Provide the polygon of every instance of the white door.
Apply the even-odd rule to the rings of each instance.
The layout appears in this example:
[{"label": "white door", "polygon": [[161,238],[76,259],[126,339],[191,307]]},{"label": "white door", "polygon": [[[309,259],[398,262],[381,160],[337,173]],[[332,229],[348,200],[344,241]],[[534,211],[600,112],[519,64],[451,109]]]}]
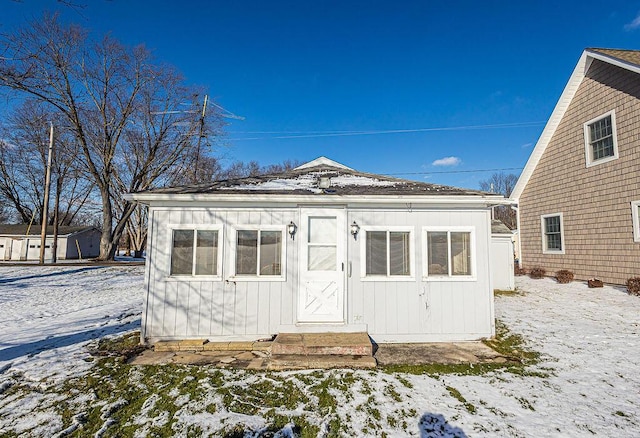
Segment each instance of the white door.
[{"label": "white door", "polygon": [[298,322],[323,323],[343,323],[345,319],[344,312],[345,276],[344,271],[347,234],[345,220],[345,211],[340,209],[302,209],[300,229],[296,237],[299,241],[300,256],[299,261],[300,280],[298,302]]}]

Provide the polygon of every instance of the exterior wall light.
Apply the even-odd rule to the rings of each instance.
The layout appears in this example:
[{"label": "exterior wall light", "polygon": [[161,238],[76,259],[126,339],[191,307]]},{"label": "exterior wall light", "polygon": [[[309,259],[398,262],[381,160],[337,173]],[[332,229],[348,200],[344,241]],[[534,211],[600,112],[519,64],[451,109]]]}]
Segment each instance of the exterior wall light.
[{"label": "exterior wall light", "polygon": [[295,237],[294,237],[297,231],[297,226],[292,220],[288,226],[287,225],[287,230],[292,239],[295,239]]},{"label": "exterior wall light", "polygon": [[326,189],[330,187],[331,185],[331,178],[327,176],[322,176],[318,178],[318,187],[322,189]]},{"label": "exterior wall light", "polygon": [[350,234],[353,235],[355,241],[356,239],[360,229],[360,227],[355,221],[351,224],[350,229]]}]

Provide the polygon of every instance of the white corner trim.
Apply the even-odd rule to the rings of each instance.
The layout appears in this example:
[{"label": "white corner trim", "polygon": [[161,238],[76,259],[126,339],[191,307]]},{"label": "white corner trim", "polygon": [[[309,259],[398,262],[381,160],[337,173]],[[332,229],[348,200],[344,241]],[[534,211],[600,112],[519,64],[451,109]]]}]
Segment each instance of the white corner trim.
[{"label": "white corner trim", "polygon": [[510,197],[511,200],[518,201],[542,156],[559,125],[576,93],[578,88],[585,76],[586,71],[591,61],[587,59],[591,56],[590,52],[584,51],[580,58],[561,95],[557,103],[522,172],[514,188]]},{"label": "white corner trim", "polygon": [[[563,213],[559,212],[560,213],[555,213],[545,214],[540,216],[541,232],[542,253],[552,255],[561,255],[565,254],[566,242],[564,230]],[[560,221],[560,230],[561,246],[561,250],[551,250],[547,249],[546,235],[545,224],[545,218],[555,217],[559,215]]]},{"label": "white corner trim", "polygon": [[[585,151],[585,162],[587,168],[605,163],[619,158],[618,154],[617,133],[615,109],[607,112],[588,121],[583,124]],[[609,157],[593,160],[590,140],[589,126],[594,123],[609,116],[611,117],[612,130],[613,148],[614,155]]]},{"label": "white corner trim", "polygon": [[636,73],[640,75],[640,67],[606,55],[590,50],[584,50],[555,107],[518,180],[510,197],[511,200],[518,202],[526,186],[549,143],[561,121],[577,90],[592,62],[595,59],[617,66]]},{"label": "white corner trim", "polygon": [[640,200],[636,201],[632,201],[631,204],[632,214],[633,232],[633,236],[634,242],[640,242]]}]

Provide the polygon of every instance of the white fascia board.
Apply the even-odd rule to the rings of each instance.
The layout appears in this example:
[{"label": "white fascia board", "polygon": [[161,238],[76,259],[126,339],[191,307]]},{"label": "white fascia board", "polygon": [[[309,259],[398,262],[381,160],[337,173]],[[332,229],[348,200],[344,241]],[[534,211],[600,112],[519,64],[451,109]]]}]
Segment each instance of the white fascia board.
[{"label": "white fascia board", "polygon": [[635,64],[629,63],[619,59],[597,52],[589,50],[584,51],[588,54],[589,57],[620,67],[633,72],[640,74],[640,67]]},{"label": "white fascia board", "polygon": [[417,196],[413,195],[409,196],[388,195],[384,196],[330,195],[280,195],[282,196],[253,194],[241,195],[235,194],[231,195],[217,194],[163,194],[139,193],[125,195],[128,201],[136,201],[147,204],[162,202],[173,202],[177,203],[194,202],[227,203],[250,203],[255,205],[260,204],[311,204],[333,205],[338,204],[342,205],[369,204],[431,204],[450,205],[454,204],[475,205],[507,205],[513,202],[499,195],[475,196]]},{"label": "white fascia board", "polygon": [[517,203],[549,143],[560,123],[585,76],[586,71],[590,64],[592,53],[585,50],[581,56],[560,97],[556,105],[521,174],[509,198]]}]

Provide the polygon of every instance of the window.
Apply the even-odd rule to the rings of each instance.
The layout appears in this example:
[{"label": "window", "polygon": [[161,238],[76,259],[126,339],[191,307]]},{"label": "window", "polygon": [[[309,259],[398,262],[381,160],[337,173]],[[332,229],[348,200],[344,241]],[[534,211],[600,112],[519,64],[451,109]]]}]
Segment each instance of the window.
[{"label": "window", "polygon": [[427,228],[425,232],[426,276],[429,278],[440,279],[447,278],[451,279],[474,278],[474,259],[473,255],[474,247],[474,234],[473,229],[467,228]]},{"label": "window", "polygon": [[562,213],[555,213],[541,216],[542,237],[543,253],[548,254],[564,254],[563,229],[563,218]]},{"label": "window", "polygon": [[631,201],[632,216],[633,230],[634,242],[640,242],[640,201]]},{"label": "window", "polygon": [[171,250],[171,260],[170,275],[175,276],[183,275],[194,276],[221,276],[220,249],[220,240],[221,228],[215,229],[176,228],[172,229]]},{"label": "window", "polygon": [[282,277],[283,252],[282,248],[283,234],[283,230],[245,229],[240,229],[236,231],[236,241],[235,274],[239,276],[272,277]]},{"label": "window", "polygon": [[412,262],[412,234],[410,230],[406,229],[392,227],[380,228],[372,227],[364,230],[364,252],[365,254],[363,271],[366,277],[386,277],[409,278],[413,275]]},{"label": "window", "polygon": [[588,167],[610,161],[618,158],[617,141],[615,118],[615,111],[611,111],[603,115],[584,124],[585,151],[587,168]]}]

